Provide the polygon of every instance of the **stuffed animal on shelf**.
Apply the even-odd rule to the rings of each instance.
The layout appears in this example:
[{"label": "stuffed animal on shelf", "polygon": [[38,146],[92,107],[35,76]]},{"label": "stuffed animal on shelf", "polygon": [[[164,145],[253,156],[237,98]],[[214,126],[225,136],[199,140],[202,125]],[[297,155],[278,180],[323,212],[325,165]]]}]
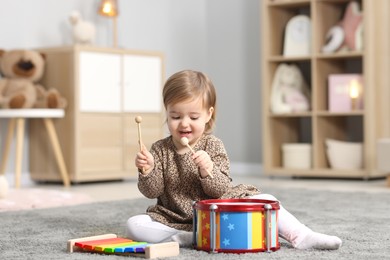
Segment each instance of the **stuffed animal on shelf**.
[{"label": "stuffed animal on shelf", "polygon": [[322,48],[322,53],[333,53],[339,51],[359,51],[363,49],[363,16],[358,3],[353,1],[348,4],[342,20],[336,25],[330,28],[326,36],[326,44]]},{"label": "stuffed animal on shelf", "polygon": [[310,91],[298,66],[294,64],[289,65],[282,62],[277,68],[273,80],[272,84],[271,97],[271,111],[276,114],[280,114],[287,113],[308,111],[310,107]]},{"label": "stuffed animal on shelf", "polygon": [[73,37],[74,43],[85,44],[91,44],[94,42],[96,31],[94,24],[90,22],[83,20],[81,15],[80,12],[76,11],[72,11],[70,15],[69,16],[69,20],[72,26],[73,32]]},{"label": "stuffed animal on shelf", "polygon": [[0,108],[65,108],[67,104],[66,100],[56,89],[52,88],[47,90],[37,82],[42,78],[45,67],[45,59],[44,55],[36,51],[30,50],[14,50],[8,51],[0,50],[0,73],[2,77],[0,79]]}]

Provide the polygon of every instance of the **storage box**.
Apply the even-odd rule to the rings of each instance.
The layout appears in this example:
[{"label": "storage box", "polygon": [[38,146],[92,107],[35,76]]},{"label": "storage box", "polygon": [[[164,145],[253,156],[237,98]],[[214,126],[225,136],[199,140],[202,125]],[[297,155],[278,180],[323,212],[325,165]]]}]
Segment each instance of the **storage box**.
[{"label": "storage box", "polygon": [[377,167],[379,171],[385,173],[390,174],[390,162],[389,158],[390,152],[390,138],[382,138],[384,139],[379,139],[377,142]]},{"label": "storage box", "polygon": [[355,170],[363,168],[363,147],[362,143],[354,142],[348,142],[332,139],[326,139],[325,142],[326,148],[326,152],[330,166],[333,169],[351,170]]},{"label": "storage box", "polygon": [[282,164],[284,168],[299,169],[310,169],[312,165],[312,158],[311,154],[312,152],[312,148],[311,144],[301,143],[286,143],[282,145]]},{"label": "storage box", "polygon": [[[361,74],[330,74],[328,77],[328,110],[332,112],[348,112],[355,109],[359,110],[363,108],[363,79]],[[353,99],[350,94],[351,84],[355,80],[358,85],[358,96]]]}]

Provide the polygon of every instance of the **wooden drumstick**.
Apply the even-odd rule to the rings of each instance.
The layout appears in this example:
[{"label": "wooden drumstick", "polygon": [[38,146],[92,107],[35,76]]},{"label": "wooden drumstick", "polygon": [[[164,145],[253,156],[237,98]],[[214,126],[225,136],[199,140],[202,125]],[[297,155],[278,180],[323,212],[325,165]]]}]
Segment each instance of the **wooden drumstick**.
[{"label": "wooden drumstick", "polygon": [[[138,128],[138,135],[139,149],[141,153],[143,148],[142,145],[141,129],[141,126],[140,125],[142,121],[142,117],[140,116],[136,116],[135,119],[136,124],[137,122]],[[142,172],[144,172],[144,168],[141,168]]]},{"label": "wooden drumstick", "polygon": [[[182,137],[180,141],[182,145],[187,146],[190,150],[193,153],[191,154],[195,154],[195,152],[189,144],[189,142],[188,138],[184,137]],[[212,179],[213,177],[213,176],[211,172],[209,170],[205,169],[208,174]]]},{"label": "wooden drumstick", "polygon": [[136,124],[137,122],[138,128],[138,136],[139,148],[141,152],[142,150],[142,143],[141,130],[141,126],[140,126],[142,121],[142,117],[140,116],[136,116],[135,119]]}]

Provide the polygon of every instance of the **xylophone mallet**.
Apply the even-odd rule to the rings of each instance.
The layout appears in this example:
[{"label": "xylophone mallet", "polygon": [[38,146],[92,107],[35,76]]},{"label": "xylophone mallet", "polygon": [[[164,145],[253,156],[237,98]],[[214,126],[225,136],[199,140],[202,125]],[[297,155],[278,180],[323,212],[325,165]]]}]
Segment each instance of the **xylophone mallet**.
[{"label": "xylophone mallet", "polygon": [[[141,127],[142,117],[140,116],[136,116],[135,119],[136,124],[137,122],[138,128],[138,139],[140,153],[142,151],[143,147],[142,139],[141,134]],[[142,172],[144,172],[144,168],[142,168]]]},{"label": "xylophone mallet", "polygon": [[142,117],[140,116],[136,116],[135,119],[136,124],[137,122],[138,128],[138,138],[139,148],[141,152],[142,150],[142,142],[141,131],[141,127]]},{"label": "xylophone mallet", "polygon": [[[184,137],[182,137],[180,141],[182,145],[187,146],[190,150],[192,154],[195,154],[195,152],[189,144],[189,142],[188,138]],[[212,173],[208,170],[206,168],[206,171],[211,178],[213,178],[213,177]]]}]

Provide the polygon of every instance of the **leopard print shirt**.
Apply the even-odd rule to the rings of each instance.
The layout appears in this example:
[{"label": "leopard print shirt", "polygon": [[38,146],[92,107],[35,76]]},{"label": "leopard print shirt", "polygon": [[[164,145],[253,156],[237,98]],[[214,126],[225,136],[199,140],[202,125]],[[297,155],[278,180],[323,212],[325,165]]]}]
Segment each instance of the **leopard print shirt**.
[{"label": "leopard print shirt", "polygon": [[138,183],[138,187],[141,193],[146,197],[152,199],[157,199],[157,204],[149,207],[146,213],[154,220],[176,229],[190,231],[192,230],[193,212],[192,205],[194,201],[221,198],[219,199],[240,198],[255,195],[261,193],[255,186],[241,184],[233,187],[229,174],[230,168],[230,162],[222,141],[213,135],[203,135],[194,147],[194,151],[203,150],[209,154],[214,165],[212,172],[213,178],[209,177],[201,178],[199,170],[191,158],[192,155],[190,151],[185,154],[177,154],[171,135],[153,144],[150,151],[154,158],[155,167],[149,174],[145,175],[139,174]]}]

